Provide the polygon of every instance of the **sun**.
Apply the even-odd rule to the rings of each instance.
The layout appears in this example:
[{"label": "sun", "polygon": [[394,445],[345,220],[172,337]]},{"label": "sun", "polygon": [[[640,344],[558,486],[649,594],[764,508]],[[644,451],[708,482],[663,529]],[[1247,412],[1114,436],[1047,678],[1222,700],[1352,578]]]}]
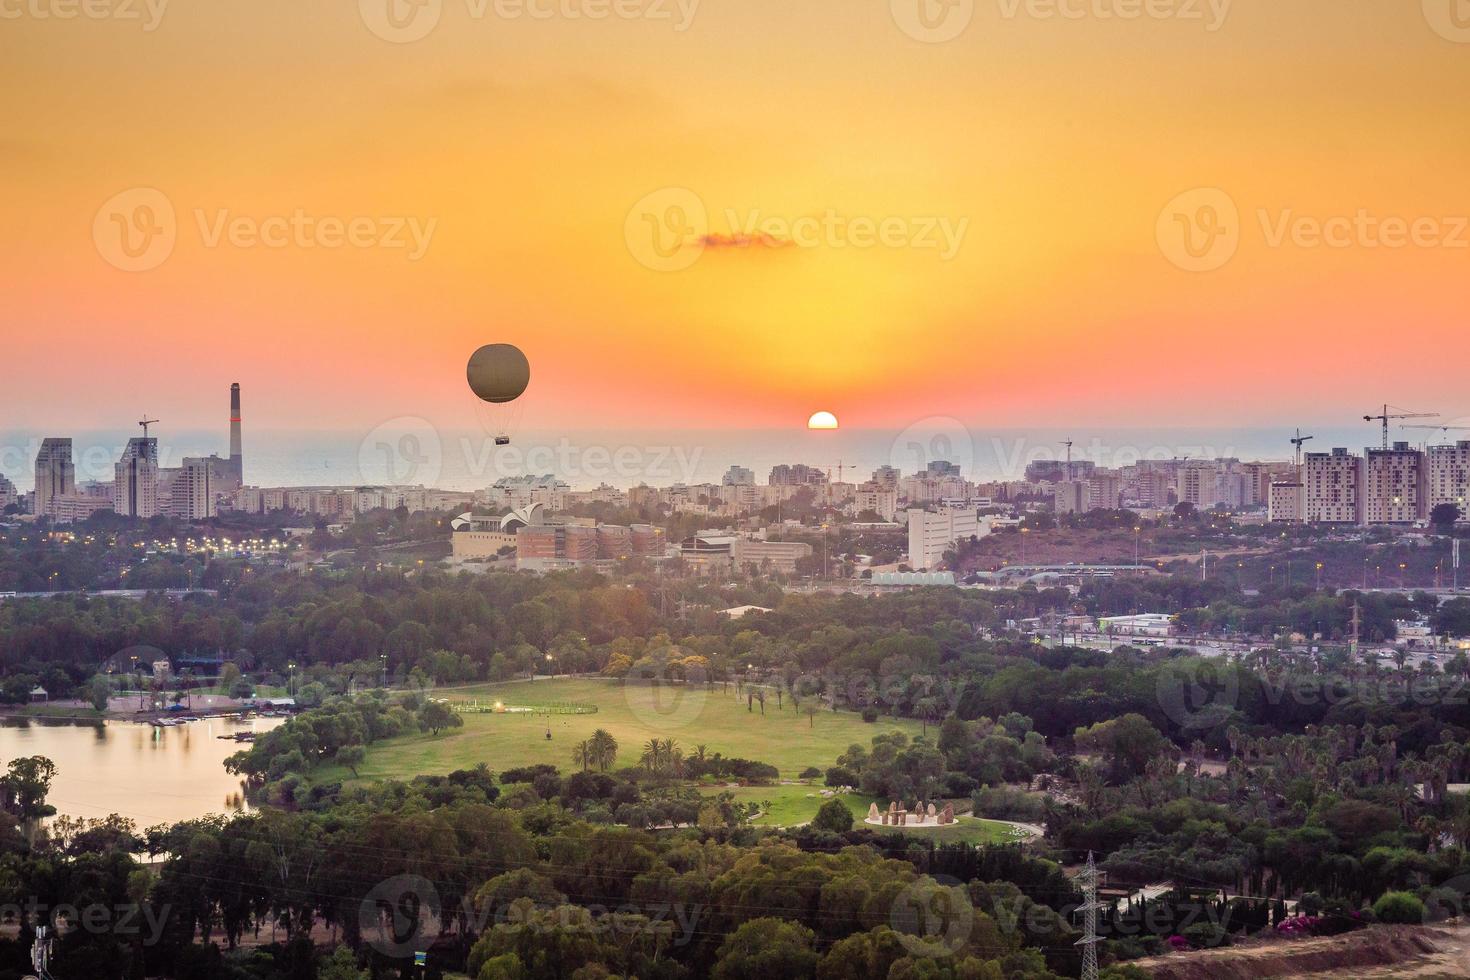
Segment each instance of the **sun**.
[{"label": "sun", "polygon": [[833,430],[838,428],[838,421],[833,413],[826,411],[819,411],[810,416],[807,424],[808,430]]}]

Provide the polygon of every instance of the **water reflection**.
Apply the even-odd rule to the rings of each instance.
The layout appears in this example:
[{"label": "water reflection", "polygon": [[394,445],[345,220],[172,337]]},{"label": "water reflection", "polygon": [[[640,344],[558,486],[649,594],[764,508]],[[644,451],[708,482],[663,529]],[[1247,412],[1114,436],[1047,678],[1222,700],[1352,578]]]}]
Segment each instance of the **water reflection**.
[{"label": "water reflection", "polygon": [[241,719],[210,718],[163,728],[121,720],[87,725],[48,719],[7,719],[0,723],[0,767],[21,756],[45,755],[58,767],[48,800],[59,812],[75,817],[97,818],[114,812],[135,821],[139,828],[217,813],[233,813],[245,807],[240,780],[224,770],[224,759],[248,746],[233,739],[236,732],[264,732],[282,723],[282,718]]}]

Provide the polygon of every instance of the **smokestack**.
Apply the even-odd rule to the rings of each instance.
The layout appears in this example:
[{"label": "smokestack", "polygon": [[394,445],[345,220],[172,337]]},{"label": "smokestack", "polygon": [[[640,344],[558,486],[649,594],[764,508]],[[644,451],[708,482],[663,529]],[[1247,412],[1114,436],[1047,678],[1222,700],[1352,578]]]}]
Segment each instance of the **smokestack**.
[{"label": "smokestack", "polygon": [[230,470],[237,486],[243,485],[243,468],[241,426],[240,388],[239,383],[232,383],[230,390]]}]

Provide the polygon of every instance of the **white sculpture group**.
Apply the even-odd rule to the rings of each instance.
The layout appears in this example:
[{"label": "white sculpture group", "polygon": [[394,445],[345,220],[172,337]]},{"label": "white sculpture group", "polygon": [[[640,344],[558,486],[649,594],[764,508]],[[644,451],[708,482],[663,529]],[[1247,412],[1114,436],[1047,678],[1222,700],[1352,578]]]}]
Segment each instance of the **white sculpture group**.
[{"label": "white sculpture group", "polygon": [[903,827],[908,826],[922,827],[945,826],[955,823],[953,804],[946,802],[942,810],[937,811],[934,803],[923,804],[917,801],[911,809],[902,806],[896,801],[890,801],[887,810],[880,811],[876,803],[871,804],[865,823],[874,825]]}]

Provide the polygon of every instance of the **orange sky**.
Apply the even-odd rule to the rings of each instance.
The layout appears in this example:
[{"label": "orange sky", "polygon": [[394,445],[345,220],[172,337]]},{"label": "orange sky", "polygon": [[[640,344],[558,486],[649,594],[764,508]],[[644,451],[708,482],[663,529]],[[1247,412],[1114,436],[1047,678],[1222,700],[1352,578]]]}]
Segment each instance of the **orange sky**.
[{"label": "orange sky", "polygon": [[[56,19],[64,0],[0,0],[0,80],[9,94],[0,143],[6,198],[2,428],[122,428],[142,410],[207,426],[229,380],[244,383],[254,428],[337,427],[400,414],[471,423],[463,361],[482,342],[516,342],[534,364],[525,425],[644,428],[800,425],[814,408],[830,408],[848,425],[896,428],[936,412],[994,424],[1217,425],[1322,419],[1347,423],[1376,401],[1467,414],[1465,300],[1470,262],[1470,136],[1462,98],[1470,86],[1470,38],[1426,3],[1236,0],[1213,31],[1209,0],[1177,0],[1205,17],[1111,17],[1131,0],[1069,0],[1079,18],[1048,17],[1046,0],[974,0],[971,21],[953,40],[935,44],[904,33],[904,0],[703,0],[682,32],[676,0],[620,0],[645,18],[571,19],[612,0],[533,0],[552,17],[511,16],[526,0],[426,0],[439,19],[422,39],[401,44],[375,35],[385,1],[166,5],[154,29],[121,17]],[[315,219],[368,220],[376,235],[406,217],[431,230],[420,256],[380,245],[327,247],[309,234],[273,247],[211,235],[220,222],[299,213]],[[1179,268],[1167,203],[1193,188],[1218,188],[1237,209],[1234,255],[1206,272]],[[140,188],[155,188],[174,212],[172,253],[143,271],[125,271],[114,215],[133,219]],[[1342,248],[1271,236],[1282,219],[1354,217],[1420,220],[1422,241],[1395,248],[1355,229]],[[691,200],[707,219],[688,213],[668,256],[654,251],[651,221],[665,230]],[[764,244],[729,245],[753,217],[777,223]],[[792,222],[818,228],[830,213],[839,228],[792,244]],[[892,229],[892,241],[858,248],[864,222]],[[930,229],[964,230],[947,250]],[[1194,197],[1181,213],[1203,221]]]}]

